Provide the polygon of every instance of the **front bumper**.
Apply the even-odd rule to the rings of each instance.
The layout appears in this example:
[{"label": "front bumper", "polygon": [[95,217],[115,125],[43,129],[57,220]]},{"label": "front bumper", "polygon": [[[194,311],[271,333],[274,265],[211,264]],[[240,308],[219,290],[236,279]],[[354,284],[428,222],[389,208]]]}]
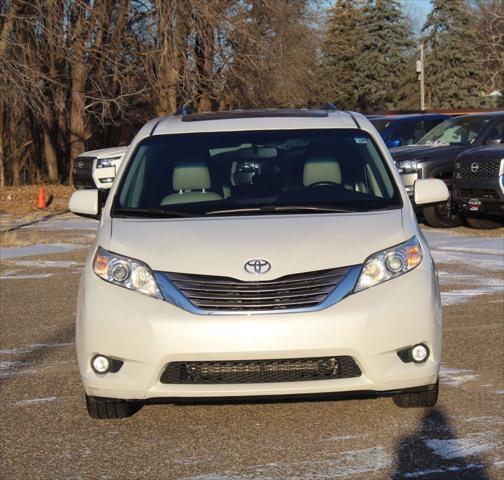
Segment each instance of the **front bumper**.
[{"label": "front bumper", "polygon": [[480,179],[460,179],[455,181],[454,188],[454,200],[460,212],[467,216],[470,215],[482,215],[495,216],[500,218],[504,218],[504,175],[493,179],[482,180]]},{"label": "front bumper", "polygon": [[[80,288],[77,324],[77,352],[80,371],[86,393],[93,396],[127,399],[241,397],[369,391],[382,392],[434,384],[438,377],[441,355],[442,318],[438,285],[430,261],[426,258],[418,268],[398,278],[348,297],[331,307],[317,312],[243,315],[196,315],[162,301],[106,283],[93,274],[88,265]],[[169,362],[188,361],[278,359],[324,357],[351,356],[363,372],[359,377],[324,380],[271,383],[215,384],[161,384],[161,376]],[[424,364],[403,363],[396,351],[418,343],[426,343],[432,353]],[[97,352],[125,362],[117,373],[97,374],[90,368],[90,360]]]}]

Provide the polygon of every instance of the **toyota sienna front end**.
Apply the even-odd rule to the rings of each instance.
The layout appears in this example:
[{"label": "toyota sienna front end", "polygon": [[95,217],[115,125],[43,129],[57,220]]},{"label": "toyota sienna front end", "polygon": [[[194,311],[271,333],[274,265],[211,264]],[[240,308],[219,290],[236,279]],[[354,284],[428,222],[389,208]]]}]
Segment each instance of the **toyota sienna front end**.
[{"label": "toyota sienna front end", "polygon": [[[433,406],[436,401],[441,352],[442,318],[437,274],[425,240],[418,227],[413,209],[383,141],[366,118],[355,113],[302,110],[264,110],[176,116],[153,120],[141,129],[127,151],[106,204],[101,213],[93,191],[75,192],[69,206],[76,214],[101,216],[100,226],[80,284],[77,319],[77,355],[89,413],[96,418],[117,418],[131,415],[146,401],[321,394],[391,395],[399,406]],[[415,202],[422,205],[445,201],[448,195],[443,181],[419,180],[415,186]]]}]

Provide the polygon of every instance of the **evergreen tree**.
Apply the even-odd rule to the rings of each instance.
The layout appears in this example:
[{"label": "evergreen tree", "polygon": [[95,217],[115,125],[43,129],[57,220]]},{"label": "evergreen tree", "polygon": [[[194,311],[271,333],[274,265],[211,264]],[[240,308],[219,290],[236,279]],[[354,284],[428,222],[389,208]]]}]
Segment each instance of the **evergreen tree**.
[{"label": "evergreen tree", "polygon": [[484,101],[480,94],[482,82],[481,72],[475,47],[477,38],[475,24],[472,18],[471,13],[465,0],[432,0],[433,10],[428,16],[422,31],[427,32],[426,41],[429,51],[426,60],[425,70],[426,74],[427,96],[431,108],[462,108],[480,106]]},{"label": "evergreen tree", "polygon": [[354,0],[338,0],[330,12],[327,21],[321,53],[321,60],[317,75],[320,87],[319,94],[321,102],[334,102],[339,109],[352,109],[356,108],[358,82],[355,73],[355,62],[360,51],[361,23],[361,11]]},{"label": "evergreen tree", "polygon": [[363,10],[363,25],[361,31],[362,38],[360,54],[357,59],[356,67],[359,82],[358,105],[364,111],[371,111],[396,108],[401,99],[402,85],[406,78],[407,68],[411,68],[406,59],[415,45],[412,39],[412,30],[408,20],[402,12],[399,0],[368,0]]}]

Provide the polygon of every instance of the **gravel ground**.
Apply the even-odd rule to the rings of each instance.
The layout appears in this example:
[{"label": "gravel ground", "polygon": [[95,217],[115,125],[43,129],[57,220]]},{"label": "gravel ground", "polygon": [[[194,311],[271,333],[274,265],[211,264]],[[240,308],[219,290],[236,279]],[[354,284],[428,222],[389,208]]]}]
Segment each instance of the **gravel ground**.
[{"label": "gravel ground", "polygon": [[[1,341],[0,346],[0,477],[7,479],[124,479],[128,478],[205,480],[346,479],[504,479],[504,337],[503,240],[501,235],[470,237],[462,228],[452,232],[426,231],[440,272],[445,308],[444,355],[439,403],[435,409],[404,410],[396,408],[390,399],[310,401],[204,405],[148,405],[131,418],[117,421],[96,421],[87,416],[75,357],[74,326],[77,284],[95,223],[63,215],[23,229],[36,229],[48,240],[34,250],[1,249],[0,284]],[[69,244],[72,249],[50,248]]]}]

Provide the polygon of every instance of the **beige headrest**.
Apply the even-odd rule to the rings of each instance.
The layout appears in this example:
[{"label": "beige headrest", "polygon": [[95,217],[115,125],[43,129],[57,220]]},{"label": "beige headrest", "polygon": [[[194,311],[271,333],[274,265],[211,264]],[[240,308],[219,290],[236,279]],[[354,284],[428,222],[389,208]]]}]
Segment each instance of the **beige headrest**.
[{"label": "beige headrest", "polygon": [[206,162],[197,160],[189,161],[177,162],[173,171],[173,179],[172,181],[173,189],[177,191],[194,190],[200,190],[209,189],[211,186],[210,174]]},{"label": "beige headrest", "polygon": [[340,166],[334,155],[328,152],[314,152],[308,156],[304,165],[303,180],[304,186],[308,186],[320,182],[326,182],[341,183],[341,171]]}]

